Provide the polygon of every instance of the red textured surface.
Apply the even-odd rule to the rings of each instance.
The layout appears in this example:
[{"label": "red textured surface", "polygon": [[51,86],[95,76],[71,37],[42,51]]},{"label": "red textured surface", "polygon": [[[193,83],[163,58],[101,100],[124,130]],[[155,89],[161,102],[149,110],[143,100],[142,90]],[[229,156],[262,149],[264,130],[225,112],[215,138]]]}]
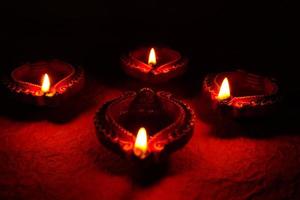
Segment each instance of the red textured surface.
[{"label": "red textured surface", "polygon": [[[252,137],[240,135],[228,138],[219,137],[212,133],[213,127],[197,117],[194,135],[186,147],[171,155],[168,165],[154,169],[142,176],[142,172],[134,173],[135,169],[124,160],[102,146],[97,139],[93,122],[93,118],[96,111],[104,102],[121,94],[123,89],[104,86],[99,83],[94,83],[76,102],[63,109],[47,111],[53,117],[44,117],[46,111],[22,110],[11,109],[7,106],[2,106],[0,120],[0,199],[144,199],[168,199],[172,200],[183,199],[300,199],[300,137],[297,130],[286,129],[273,135],[269,135],[265,137]],[[199,103],[198,98],[194,97],[188,97],[183,100],[196,109],[195,105]],[[68,108],[71,113],[66,120],[52,120],[66,115]],[[80,112],[71,112],[71,108],[80,110]],[[259,135],[265,135],[262,130]]]}]

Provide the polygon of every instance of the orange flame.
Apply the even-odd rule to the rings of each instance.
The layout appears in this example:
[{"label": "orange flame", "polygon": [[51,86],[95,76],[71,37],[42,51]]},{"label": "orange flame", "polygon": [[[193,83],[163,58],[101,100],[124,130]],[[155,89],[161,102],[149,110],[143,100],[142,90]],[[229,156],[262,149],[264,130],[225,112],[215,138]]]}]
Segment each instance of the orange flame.
[{"label": "orange flame", "polygon": [[229,82],[227,77],[225,77],[221,85],[218,96],[217,97],[218,100],[224,100],[230,98],[231,95],[230,92]]},{"label": "orange flame", "polygon": [[142,126],[139,130],[135,141],[134,148],[133,150],[135,155],[141,159],[144,159],[146,156],[147,151],[148,147],[148,144],[147,139],[148,141],[146,129],[143,127]]},{"label": "orange flame", "polygon": [[42,81],[42,85],[41,88],[42,92],[46,93],[49,92],[50,88],[50,84],[51,86],[50,81],[48,74],[46,73],[43,77]]},{"label": "orange flame", "polygon": [[148,62],[149,65],[155,65],[157,63],[156,58],[156,56],[154,48],[151,48],[149,55]]}]

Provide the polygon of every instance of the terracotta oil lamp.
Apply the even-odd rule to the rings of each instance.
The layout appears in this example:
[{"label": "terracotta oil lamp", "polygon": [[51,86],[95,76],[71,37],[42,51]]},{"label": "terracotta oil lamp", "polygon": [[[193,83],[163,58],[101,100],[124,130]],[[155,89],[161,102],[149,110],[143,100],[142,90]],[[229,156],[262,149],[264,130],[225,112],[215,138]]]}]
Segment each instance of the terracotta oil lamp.
[{"label": "terracotta oil lamp", "polygon": [[169,48],[139,48],[122,57],[121,62],[122,69],[129,75],[140,80],[152,83],[158,83],[165,82],[180,75],[184,73],[187,67],[188,59],[184,57],[182,57],[180,53],[176,51]]},{"label": "terracotta oil lamp", "polygon": [[161,158],[161,155],[166,155],[184,146],[192,136],[194,123],[194,118],[193,111],[183,102],[175,98],[169,93],[161,91],[155,92],[147,87],[137,92],[129,92],[125,93],[121,96],[106,103],[100,108],[95,117],[95,124],[98,136],[101,142],[112,150],[129,158],[134,158],[140,160],[144,160],[156,158],[155,160]]},{"label": "terracotta oil lamp", "polygon": [[220,109],[224,113],[228,114],[234,117],[254,117],[267,115],[273,111],[275,106],[280,100],[278,87],[275,80],[270,78],[245,72],[246,71],[238,70],[240,71],[227,72],[215,74],[208,75],[205,79],[203,85],[204,92],[206,93],[210,100],[212,104],[212,109]]},{"label": "terracotta oil lamp", "polygon": [[16,68],[17,69],[13,70],[10,77],[4,80],[4,84],[8,90],[9,95],[13,97],[16,100],[21,102],[39,106],[55,106],[60,104],[79,92],[82,88],[84,83],[84,74],[82,68],[73,66],[64,62],[57,60],[50,61],[45,61],[33,63],[28,63]]}]

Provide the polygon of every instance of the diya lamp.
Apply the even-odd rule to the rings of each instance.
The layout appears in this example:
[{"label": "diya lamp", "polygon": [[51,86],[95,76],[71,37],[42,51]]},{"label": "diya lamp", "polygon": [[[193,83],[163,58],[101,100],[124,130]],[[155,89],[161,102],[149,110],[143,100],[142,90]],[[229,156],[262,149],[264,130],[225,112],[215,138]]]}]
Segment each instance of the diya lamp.
[{"label": "diya lamp", "polygon": [[96,114],[95,119],[95,125],[98,137],[102,144],[114,151],[126,157],[131,160],[136,160],[139,162],[155,163],[172,152],[184,146],[192,136],[194,124],[194,115],[190,107],[181,101],[175,98],[169,93],[161,91],[155,92],[148,88],[144,88],[137,92],[127,92],[119,97],[108,102],[103,105]]},{"label": "diya lamp", "polygon": [[55,106],[60,104],[79,92],[82,88],[84,83],[84,73],[82,68],[73,66],[64,62],[57,60],[53,60],[51,61],[44,61],[33,63],[28,63],[14,69],[11,74],[9,78],[5,78],[3,82],[10,96],[17,100],[17,101],[38,106]]},{"label": "diya lamp", "polygon": [[246,72],[241,70],[236,71],[220,73],[216,74],[212,74],[205,77],[203,85],[204,92],[209,99],[212,109],[221,111],[224,115],[229,115],[234,118],[261,117],[272,113],[277,108],[275,108],[280,99],[278,86],[275,80],[270,78]]},{"label": "diya lamp", "polygon": [[184,73],[187,67],[188,62],[188,58],[182,56],[179,52],[169,48],[156,48],[140,48],[133,51],[126,55],[121,57],[121,67],[128,75],[141,80],[152,83],[158,83],[165,82],[180,75]]}]

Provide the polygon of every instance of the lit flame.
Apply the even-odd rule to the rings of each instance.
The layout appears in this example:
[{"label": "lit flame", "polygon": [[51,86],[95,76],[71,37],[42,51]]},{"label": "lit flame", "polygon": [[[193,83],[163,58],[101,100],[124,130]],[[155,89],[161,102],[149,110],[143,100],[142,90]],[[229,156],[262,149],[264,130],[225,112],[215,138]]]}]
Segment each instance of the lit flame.
[{"label": "lit flame", "polygon": [[49,92],[50,86],[50,80],[48,74],[46,73],[43,77],[42,81],[42,85],[41,88],[42,92],[46,93]]},{"label": "lit flame", "polygon": [[157,63],[156,60],[156,56],[154,48],[151,48],[149,55],[148,62],[149,65],[155,65]]},{"label": "lit flame", "polygon": [[225,77],[221,85],[217,99],[220,100],[224,100],[230,98],[230,91],[229,82],[227,77]]},{"label": "lit flame", "polygon": [[146,157],[147,149],[148,149],[147,134],[146,129],[143,127],[141,127],[138,132],[134,146],[134,150],[133,150],[135,155],[140,158],[143,159]]}]

